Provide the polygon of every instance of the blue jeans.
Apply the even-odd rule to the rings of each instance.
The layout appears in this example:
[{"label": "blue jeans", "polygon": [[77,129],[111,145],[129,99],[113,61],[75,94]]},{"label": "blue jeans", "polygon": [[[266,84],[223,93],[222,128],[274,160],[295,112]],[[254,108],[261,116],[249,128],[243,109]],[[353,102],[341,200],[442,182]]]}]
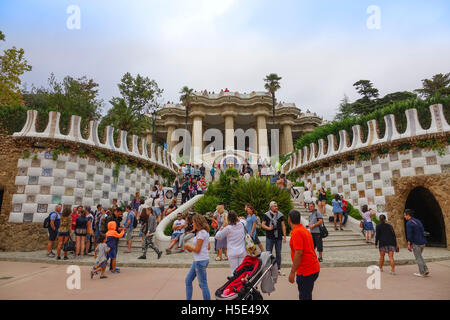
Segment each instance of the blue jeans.
[{"label": "blue jeans", "polygon": [[186,289],[186,300],[192,300],[192,296],[193,288],[192,283],[197,275],[199,284],[202,291],[204,301],[205,300],[211,300],[210,293],[207,282],[207,276],[206,269],[209,263],[209,260],[205,260],[201,261],[194,261],[189,272],[188,273],[185,279]]},{"label": "blue jeans", "polygon": [[278,268],[279,271],[281,267],[281,258],[282,240],[280,239],[270,239],[266,237],[266,251],[272,253],[273,249],[274,245],[275,246],[276,256],[276,260]]}]

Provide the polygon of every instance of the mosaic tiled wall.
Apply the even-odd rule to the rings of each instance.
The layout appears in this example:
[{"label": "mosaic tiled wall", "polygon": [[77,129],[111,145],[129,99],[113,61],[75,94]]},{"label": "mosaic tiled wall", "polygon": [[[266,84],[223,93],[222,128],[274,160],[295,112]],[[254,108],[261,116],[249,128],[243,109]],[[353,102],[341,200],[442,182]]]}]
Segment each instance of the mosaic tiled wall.
[{"label": "mosaic tiled wall", "polygon": [[141,196],[148,197],[151,192],[151,188],[156,180],[163,181],[155,174],[150,175],[147,171],[139,169],[132,170],[127,166],[122,165],[117,178],[113,177],[113,170],[114,164],[99,162],[92,158],[82,158],[75,154],[59,155],[57,161],[53,160],[52,151],[45,151],[37,154],[36,159],[19,159],[17,164],[18,172],[15,181],[17,188],[17,193],[13,195],[13,208],[9,218],[9,222],[42,222],[59,202],[65,205],[79,205],[95,207],[98,203],[106,207],[110,207],[114,198],[121,202],[127,203],[132,200],[136,192],[140,192]]},{"label": "mosaic tiled wall", "polygon": [[311,173],[304,176],[300,177],[300,181],[310,181],[315,193],[322,187],[330,189],[333,194],[339,193],[343,195],[345,199],[349,201],[358,208],[365,204],[376,210],[378,215],[383,213],[386,214],[385,209],[385,196],[394,195],[394,189],[392,183],[393,178],[450,172],[450,146],[448,146],[445,155],[440,156],[437,151],[427,151],[422,149],[410,150],[405,153],[396,152],[388,154],[385,158],[377,157],[367,161],[353,161],[355,163],[341,164],[331,168],[322,169],[317,173]]}]

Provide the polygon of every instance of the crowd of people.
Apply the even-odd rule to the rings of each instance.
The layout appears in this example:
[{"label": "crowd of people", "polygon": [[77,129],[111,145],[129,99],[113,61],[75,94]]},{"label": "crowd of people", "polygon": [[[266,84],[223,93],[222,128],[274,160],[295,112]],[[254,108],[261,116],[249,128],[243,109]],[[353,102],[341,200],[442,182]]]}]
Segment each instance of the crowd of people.
[{"label": "crowd of people", "polygon": [[[327,199],[325,190],[320,188],[315,202],[310,189],[305,188],[303,200],[308,210],[308,224],[302,226],[300,212],[293,210],[289,213],[287,221],[275,201],[270,202],[268,210],[261,221],[252,204],[246,204],[244,210],[245,216],[239,217],[235,211],[227,211],[224,203],[218,203],[210,225],[203,215],[179,213],[172,225],[171,241],[165,251],[168,256],[175,250],[192,252],[194,260],[192,266],[185,279],[187,300],[192,298],[192,280],[198,277],[204,300],[210,298],[206,272],[209,262],[210,240],[210,228],[213,229],[215,261],[228,260],[231,274],[238,268],[248,253],[246,249],[246,235],[250,235],[254,245],[259,247],[260,251],[274,252],[279,275],[284,275],[281,269],[282,247],[287,241],[286,222],[291,226],[290,243],[292,266],[288,280],[292,283],[297,282],[300,300],[312,299],[312,291],[320,271],[320,264],[323,260],[323,243],[320,230],[326,210]],[[49,214],[48,221],[49,240],[47,250],[47,257],[68,260],[68,251],[74,251],[75,260],[94,252],[95,263],[91,272],[91,278],[100,273],[100,279],[106,278],[105,271],[109,262],[111,273],[120,273],[117,263],[118,245],[120,238],[125,238],[127,247],[124,253],[130,253],[132,248],[133,230],[140,224],[139,236],[142,237],[142,253],[137,259],[146,259],[148,248],[152,249],[159,260],[163,253],[154,243],[154,235],[157,225],[168,215],[177,209],[176,197],[180,191],[185,201],[195,195],[206,191],[208,183],[199,183],[204,181],[205,167],[185,165],[182,170],[181,188],[178,178],[175,183],[174,190],[175,197],[166,209],[164,205],[165,200],[164,191],[160,183],[156,182],[150,195],[151,206],[142,206],[144,202],[138,192],[129,205],[122,209],[114,198],[110,209],[98,204],[95,210],[84,206],[64,207],[60,204]],[[391,267],[391,274],[395,274],[395,266],[394,253],[399,251],[393,227],[387,223],[385,215],[380,215],[380,224],[376,226],[375,242],[371,242],[373,227],[372,218],[376,213],[365,204],[361,209],[363,219],[360,226],[365,230],[366,242],[375,245],[380,251],[379,267],[383,271],[384,257],[388,255]],[[422,223],[415,218],[413,210],[405,209],[405,214],[408,249],[413,252],[419,267],[419,272],[416,276],[424,277],[430,274],[422,255],[426,241]],[[347,203],[341,195],[336,194],[332,200],[332,211],[335,230],[342,230],[348,219]],[[288,188],[289,182],[281,173],[272,182],[281,188]],[[266,242],[264,247],[258,237],[259,228],[265,231]],[[250,165],[244,167],[241,173],[250,174]],[[56,240],[56,256],[52,251]]]}]

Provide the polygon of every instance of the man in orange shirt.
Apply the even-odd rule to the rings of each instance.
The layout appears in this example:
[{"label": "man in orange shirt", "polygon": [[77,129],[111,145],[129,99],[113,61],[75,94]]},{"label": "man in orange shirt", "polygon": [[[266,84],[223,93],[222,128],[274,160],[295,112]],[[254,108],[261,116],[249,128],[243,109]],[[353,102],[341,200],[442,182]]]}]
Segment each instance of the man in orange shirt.
[{"label": "man in orange shirt", "polygon": [[300,211],[295,210],[291,210],[288,217],[288,222],[292,229],[290,238],[291,258],[293,263],[289,277],[289,282],[294,283],[295,277],[298,287],[300,300],[312,300],[312,294],[314,283],[318,278],[320,270],[320,265],[314,249],[313,239],[311,233],[300,223],[301,219]]}]

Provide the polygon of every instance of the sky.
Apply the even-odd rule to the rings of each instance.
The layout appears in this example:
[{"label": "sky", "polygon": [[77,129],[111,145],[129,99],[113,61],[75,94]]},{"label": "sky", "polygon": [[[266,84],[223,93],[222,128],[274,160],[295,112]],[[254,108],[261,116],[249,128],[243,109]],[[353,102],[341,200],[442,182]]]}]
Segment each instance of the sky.
[{"label": "sky", "polygon": [[[450,1],[444,0],[417,1],[413,0],[319,0],[315,1],[293,0],[135,0],[131,1],[81,0],[0,0],[0,28],[6,36],[6,41],[0,44],[1,50],[14,46],[25,49],[25,56],[34,69],[22,76],[25,87],[46,86],[49,75],[53,72],[59,80],[68,75],[75,77],[87,76],[99,83],[99,95],[105,102],[104,112],[110,107],[109,100],[114,96],[119,96],[117,85],[124,73],[140,74],[155,80],[164,91],[162,102],[172,101],[179,102],[179,90],[186,85],[197,90],[219,91],[227,87],[231,91],[247,92],[264,90],[264,77],[270,73],[276,73],[282,77],[281,88],[276,94],[279,101],[292,102],[304,111],[308,109],[327,120],[332,120],[345,93],[352,101],[359,98],[352,84],[361,79],[371,80],[382,95],[396,91],[413,90],[421,87],[421,80],[437,74],[450,72]],[[79,16],[71,9],[71,5],[79,9]]]}]

